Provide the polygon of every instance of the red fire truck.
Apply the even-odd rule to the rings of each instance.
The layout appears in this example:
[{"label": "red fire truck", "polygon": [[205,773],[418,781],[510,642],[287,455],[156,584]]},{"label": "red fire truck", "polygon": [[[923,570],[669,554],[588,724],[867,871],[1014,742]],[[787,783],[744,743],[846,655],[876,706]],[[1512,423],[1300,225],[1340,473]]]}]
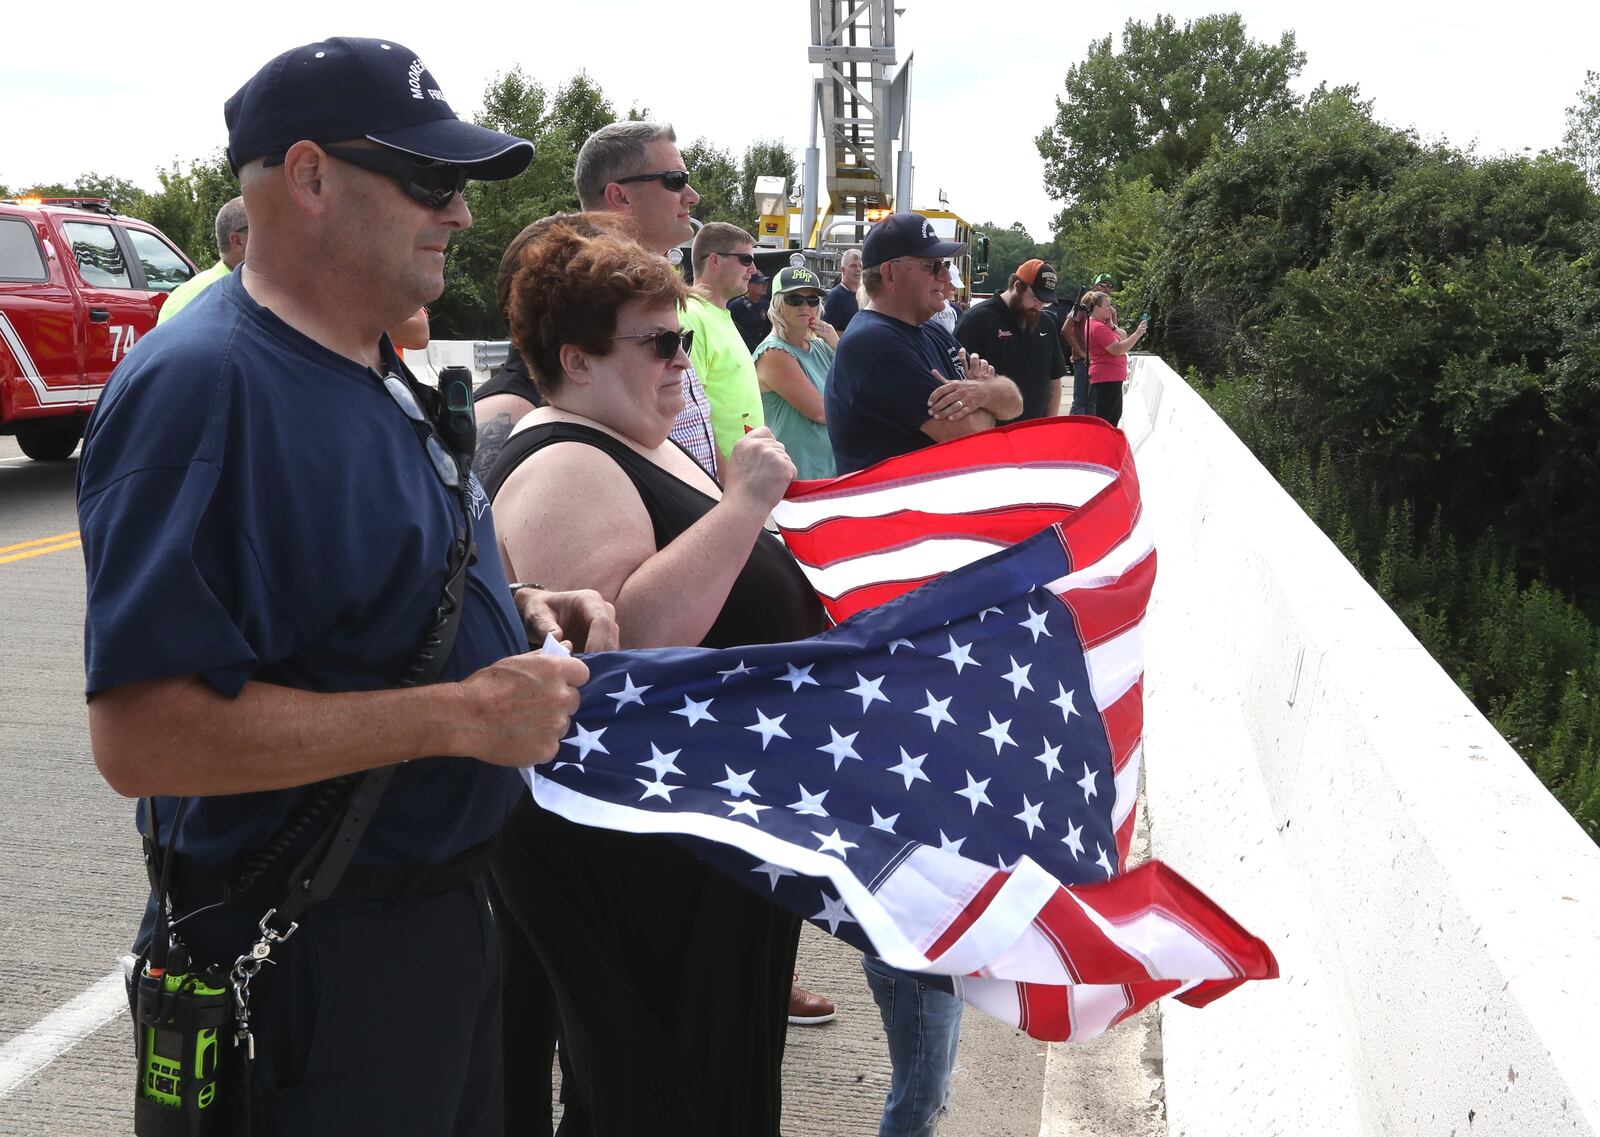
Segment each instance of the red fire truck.
[{"label": "red fire truck", "polygon": [[191,260],[157,229],[141,221],[116,214],[104,200],[86,198],[0,200],[0,434],[14,434],[23,453],[39,461],[69,458],[81,437],[84,423],[114,366],[153,325],[167,294],[197,271]]}]

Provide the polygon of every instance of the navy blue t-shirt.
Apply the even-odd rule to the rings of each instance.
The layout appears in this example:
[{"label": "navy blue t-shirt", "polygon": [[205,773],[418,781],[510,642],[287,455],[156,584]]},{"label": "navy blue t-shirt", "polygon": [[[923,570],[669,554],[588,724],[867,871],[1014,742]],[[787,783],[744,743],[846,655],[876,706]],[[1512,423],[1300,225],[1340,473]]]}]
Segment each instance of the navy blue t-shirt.
[{"label": "navy blue t-shirt", "polygon": [[[85,647],[88,694],[139,681],[196,674],[228,698],[253,680],[324,693],[390,688],[412,659],[440,598],[461,507],[436,474],[411,423],[368,369],[311,341],[252,300],[235,274],[207,289],[183,319],[167,322],[139,343],[113,375],[89,423],[78,473],[78,506],[88,585]],[[518,772],[458,757],[408,762],[398,771],[356,857],[371,865],[438,862],[492,836],[523,789]],[[527,647],[499,559],[486,497],[472,479],[478,561],[470,570],[458,637],[442,678],[454,680]],[[307,791],[303,788],[192,799],[176,847],[201,860],[218,864],[258,845],[284,821]],[[175,800],[158,800],[165,842]]]},{"label": "navy blue t-shirt", "polygon": [[[942,382],[965,378],[956,341],[938,325],[911,325],[866,308],[857,314],[841,337],[829,375],[825,397],[827,424],[838,473],[845,474],[932,444],[934,440],[920,430],[928,420],[927,398]],[[945,376],[945,380],[935,378],[934,371]]]},{"label": "navy blue t-shirt", "polygon": [[841,283],[834,286],[825,296],[822,311],[822,319],[841,333],[845,332],[859,310],[856,292]]}]

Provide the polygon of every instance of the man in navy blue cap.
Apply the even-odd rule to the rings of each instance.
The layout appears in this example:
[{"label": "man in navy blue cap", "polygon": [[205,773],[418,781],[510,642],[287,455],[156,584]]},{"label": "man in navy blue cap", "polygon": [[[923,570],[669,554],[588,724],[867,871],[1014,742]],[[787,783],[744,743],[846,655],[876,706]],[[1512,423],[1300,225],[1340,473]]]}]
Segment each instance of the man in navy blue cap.
[{"label": "man in navy blue cap", "polygon": [[[945,329],[929,320],[944,307],[952,257],[963,246],[938,239],[930,221],[914,213],[896,213],[872,226],[864,240],[862,282],[869,299],[840,338],[825,394],[826,419],[838,472],[844,474],[923,447],[986,429],[1021,413],[1024,401],[1016,386],[976,354],[965,352]],[[863,957],[863,967],[882,1018],[891,1061],[891,1082],[879,1131],[881,1137],[931,1137],[944,1111],[959,1038],[962,1000],[927,984],[926,977],[893,968],[878,958]]]},{"label": "man in navy blue cap", "polygon": [[825,410],[839,474],[847,473],[937,442],[977,432],[1020,413],[1024,404],[1016,386],[978,356],[965,353],[947,331],[926,321],[944,308],[952,255],[963,248],[959,243],[939,240],[930,221],[915,213],[896,213],[872,226],[862,246],[862,282],[869,300],[841,337],[828,383]]},{"label": "man in navy blue cap", "polygon": [[[193,303],[198,315],[158,327],[117,368],[89,424],[77,487],[88,587],[85,645],[91,743],[98,768],[118,792],[150,799],[152,861],[167,865],[171,921],[192,970],[233,964],[264,946],[270,962],[247,987],[254,1067],[244,1067],[233,1020],[217,1031],[222,1062],[251,1076],[209,1106],[258,1134],[498,1135],[502,1129],[499,950],[482,879],[489,843],[524,788],[517,769],[553,758],[588,671],[579,661],[527,653],[529,634],[553,630],[591,649],[616,646],[614,614],[595,593],[512,592],[504,576],[486,500],[460,445],[431,422],[432,393],[415,386],[384,332],[441,294],[447,241],[472,221],[461,191],[467,178],[511,178],[529,164],[531,143],[458,120],[422,61],[392,40],[332,39],[280,54],[227,101],[228,151],[252,222],[250,259]],[[336,888],[282,928],[268,912],[295,899],[341,809],[337,777],[395,768]],[[140,937],[153,959],[169,950],[152,902]],[[436,683],[413,685],[444,651]]]}]

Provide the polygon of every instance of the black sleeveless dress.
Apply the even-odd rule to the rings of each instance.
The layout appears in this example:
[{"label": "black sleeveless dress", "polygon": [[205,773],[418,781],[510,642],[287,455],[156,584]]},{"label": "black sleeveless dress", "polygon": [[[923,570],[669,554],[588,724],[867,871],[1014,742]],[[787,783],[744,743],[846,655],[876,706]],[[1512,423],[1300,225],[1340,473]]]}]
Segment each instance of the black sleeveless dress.
[{"label": "black sleeveless dress", "polygon": [[[509,820],[494,863],[499,892],[543,965],[561,1015],[563,1071],[563,1137],[778,1137],[788,998],[799,932],[799,920],[710,868],[672,838],[611,832],[576,825],[538,808],[529,796]],[[814,593],[782,543],[763,531],[702,646],[723,647],[805,638],[822,630],[826,622]],[[628,474],[650,516],[659,550],[717,503],[605,433],[574,423],[550,423],[522,430],[508,442],[487,482],[491,499],[515,467],[540,448],[558,442],[579,442],[603,450]],[[506,1069],[508,1088],[544,1077],[546,1071]],[[506,1028],[510,1038],[529,1008],[507,1003]]]}]

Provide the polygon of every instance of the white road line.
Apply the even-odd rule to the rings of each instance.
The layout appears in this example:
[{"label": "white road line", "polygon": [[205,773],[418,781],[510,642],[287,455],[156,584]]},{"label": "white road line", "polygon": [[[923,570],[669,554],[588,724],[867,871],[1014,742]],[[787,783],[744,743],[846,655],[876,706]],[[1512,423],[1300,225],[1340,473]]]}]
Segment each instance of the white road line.
[{"label": "white road line", "polygon": [[123,971],[119,968],[21,1034],[0,1046],[0,1099],[4,1098],[79,1042],[126,1010],[128,1004]]}]

